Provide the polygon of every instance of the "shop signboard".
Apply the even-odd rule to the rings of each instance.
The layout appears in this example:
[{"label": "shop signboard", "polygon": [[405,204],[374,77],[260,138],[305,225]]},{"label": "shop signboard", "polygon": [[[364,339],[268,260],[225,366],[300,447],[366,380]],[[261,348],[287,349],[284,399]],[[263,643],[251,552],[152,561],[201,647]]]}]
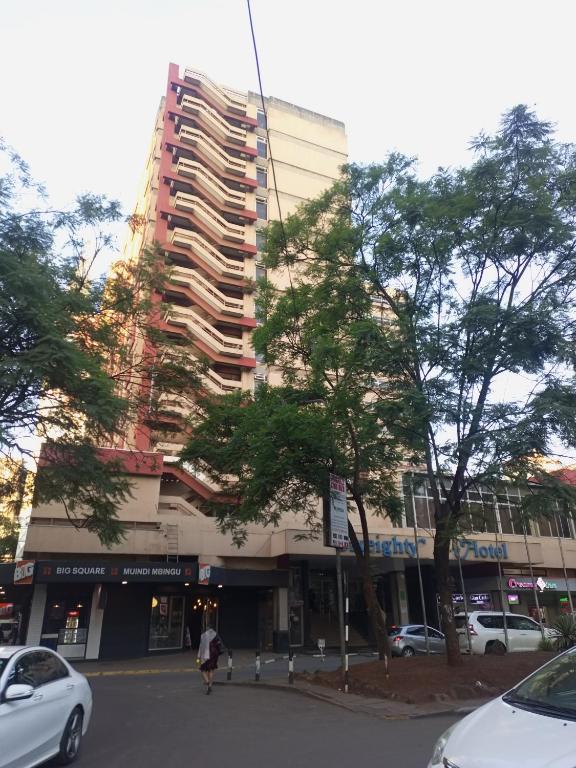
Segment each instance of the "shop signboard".
[{"label": "shop signboard", "polygon": [[519,577],[510,577],[507,582],[508,588],[516,590],[524,590],[522,589],[531,590],[537,588],[540,592],[544,592],[546,590],[558,590],[557,582],[539,577],[533,581],[531,578]]},{"label": "shop signboard", "polygon": [[[472,593],[467,595],[467,603],[473,605],[482,605],[486,603],[490,603],[491,599],[489,594],[485,593]],[[452,597],[453,603],[458,604],[464,604],[464,595],[460,593],[454,593]]]},{"label": "shop signboard", "polygon": [[33,583],[35,560],[24,560],[16,562],[14,572],[14,585],[28,585]]},{"label": "shop signboard", "polygon": [[211,569],[211,565],[207,564],[200,563],[199,568],[198,583],[201,585],[206,585],[210,584]]},{"label": "shop signboard", "polygon": [[0,602],[0,618],[11,618],[13,614],[14,608],[14,604],[6,602]]},{"label": "shop signboard", "polygon": [[141,582],[167,582],[190,581],[195,579],[197,572],[197,567],[195,563],[188,563],[125,561],[96,562],[92,561],[38,561],[35,580],[39,583],[66,582],[120,582],[124,581]]},{"label": "shop signboard", "polygon": [[346,492],[346,484],[344,479],[336,475],[330,474],[329,489],[329,496],[325,508],[324,522],[325,532],[325,545],[339,549],[346,549],[350,543],[348,529],[348,522]]}]

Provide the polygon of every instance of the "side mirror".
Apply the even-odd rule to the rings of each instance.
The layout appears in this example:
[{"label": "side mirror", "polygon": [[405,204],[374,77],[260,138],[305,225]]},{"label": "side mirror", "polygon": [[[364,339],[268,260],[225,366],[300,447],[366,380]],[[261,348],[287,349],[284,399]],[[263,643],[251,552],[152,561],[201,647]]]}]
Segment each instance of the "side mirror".
[{"label": "side mirror", "polygon": [[16,701],[31,698],[34,693],[34,689],[32,686],[24,684],[13,684],[6,689],[4,697],[5,701]]}]

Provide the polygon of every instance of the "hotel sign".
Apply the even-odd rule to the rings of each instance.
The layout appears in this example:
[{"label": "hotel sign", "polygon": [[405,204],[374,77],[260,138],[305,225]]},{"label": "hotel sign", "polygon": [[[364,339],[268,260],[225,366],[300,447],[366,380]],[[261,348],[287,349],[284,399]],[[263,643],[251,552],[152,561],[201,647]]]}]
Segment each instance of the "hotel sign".
[{"label": "hotel sign", "polygon": [[[393,536],[382,536],[371,538],[369,542],[370,552],[374,554],[380,554],[387,558],[392,557],[403,557],[416,558],[417,551],[422,558],[429,558],[433,557],[432,548],[432,538],[420,536],[416,538]],[[480,541],[465,539],[459,539],[453,544],[452,553],[453,557],[466,561],[509,560],[508,543],[502,543],[497,546],[492,543],[484,543]],[[360,538],[361,549],[364,544]],[[347,547],[351,552],[351,546]]]}]

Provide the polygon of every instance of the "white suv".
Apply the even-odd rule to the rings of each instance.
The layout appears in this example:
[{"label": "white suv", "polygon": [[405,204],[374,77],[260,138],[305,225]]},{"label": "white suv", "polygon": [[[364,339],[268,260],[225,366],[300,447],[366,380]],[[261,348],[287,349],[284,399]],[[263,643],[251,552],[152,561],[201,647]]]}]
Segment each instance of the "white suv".
[{"label": "white suv", "polygon": [[[468,626],[473,654],[493,653],[502,654],[506,652],[506,648],[503,617],[502,612],[475,611],[468,615]],[[542,637],[539,624],[529,617],[510,613],[506,613],[506,620],[508,639],[508,650],[512,652],[537,650]],[[461,651],[465,653],[469,651],[465,614],[457,614],[455,618]],[[544,628],[545,637],[554,637],[554,631]]]}]

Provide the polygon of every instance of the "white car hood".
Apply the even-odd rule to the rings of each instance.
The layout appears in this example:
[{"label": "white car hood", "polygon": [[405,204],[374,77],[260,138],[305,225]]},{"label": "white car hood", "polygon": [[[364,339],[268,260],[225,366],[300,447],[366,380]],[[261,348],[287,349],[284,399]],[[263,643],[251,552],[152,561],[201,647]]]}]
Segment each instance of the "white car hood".
[{"label": "white car hood", "polygon": [[462,720],[450,736],[444,752],[444,758],[459,768],[576,768],[576,722],[532,713],[506,704],[499,698],[480,708]]}]

